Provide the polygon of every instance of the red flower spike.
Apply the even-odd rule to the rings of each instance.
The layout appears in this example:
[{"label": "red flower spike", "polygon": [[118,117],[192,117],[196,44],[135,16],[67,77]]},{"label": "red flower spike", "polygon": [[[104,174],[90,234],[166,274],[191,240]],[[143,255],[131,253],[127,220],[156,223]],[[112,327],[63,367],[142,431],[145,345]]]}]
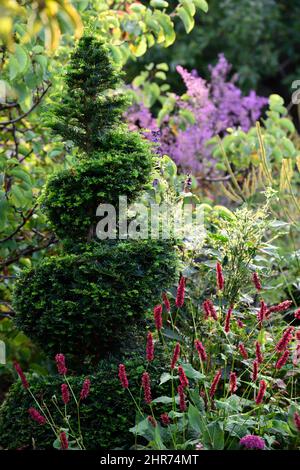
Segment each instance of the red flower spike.
[{"label": "red flower spike", "polygon": [[187,388],[189,386],[189,382],[187,377],[182,366],[180,366],[178,367],[179,379],[181,384],[183,388]]},{"label": "red flower spike", "polygon": [[240,352],[240,353],[245,360],[248,359],[248,353],[243,343],[240,343],[238,347]]},{"label": "red flower spike", "polygon": [[263,380],[261,380],[260,383],[260,385],[256,400],[256,404],[258,405],[262,403],[263,401],[264,396],[266,391],[267,385],[265,381]]},{"label": "red flower spike", "polygon": [[259,292],[262,288],[262,287],[259,276],[258,275],[255,271],[252,276],[252,280],[255,287]]},{"label": "red flower spike", "polygon": [[256,357],[258,364],[261,364],[263,361],[263,355],[262,355],[260,343],[257,341],[256,340],[255,347],[256,353]]},{"label": "red flower spike", "polygon": [[[90,387],[91,383],[89,378],[86,378],[83,383],[82,389],[80,395],[80,399],[82,400],[86,399],[89,395],[90,391]],[[127,380],[127,384],[128,386],[128,382]],[[127,386],[126,388],[128,388]]]},{"label": "red flower spike", "polygon": [[39,411],[34,408],[30,408],[29,407],[28,412],[31,418],[35,421],[40,425],[44,425],[46,422],[46,421],[45,417],[40,414]]},{"label": "red flower spike", "polygon": [[64,404],[68,404],[68,403],[70,400],[70,396],[69,389],[67,384],[62,384],[61,387],[62,401],[63,399]]},{"label": "red flower spike", "polygon": [[179,407],[182,412],[186,411],[186,407],[185,396],[184,389],[181,384],[180,386],[179,384],[178,388],[179,402]]},{"label": "red flower spike", "polygon": [[29,384],[21,367],[19,363],[15,361],[14,361],[13,365],[18,375],[21,380],[22,384],[25,389],[27,389],[29,388]]},{"label": "red flower spike", "polygon": [[286,363],[288,359],[290,354],[288,350],[287,349],[277,361],[275,367],[278,370],[282,368]]},{"label": "red flower spike", "polygon": [[156,328],[159,332],[162,328],[162,324],[163,326],[162,319],[162,305],[158,305],[154,307],[154,319]]},{"label": "red flower spike", "polygon": [[66,375],[68,370],[65,363],[65,356],[62,354],[58,354],[55,356],[56,366],[57,364],[58,373],[61,375]]},{"label": "red flower spike", "polygon": [[180,345],[179,343],[175,343],[177,344],[175,345],[172,359],[171,364],[171,369],[173,370],[175,367],[178,360],[180,356]]},{"label": "red flower spike", "polygon": [[226,315],[225,322],[225,324],[224,329],[225,333],[229,333],[230,329],[230,325],[231,317],[233,309],[234,308],[230,307]]},{"label": "red flower spike", "polygon": [[231,394],[235,393],[238,387],[237,386],[237,376],[235,372],[231,372],[230,374],[229,385],[230,392]]},{"label": "red flower spike", "polygon": [[162,296],[166,311],[169,312],[170,312],[170,302],[168,298],[166,293],[163,293]]},{"label": "red flower spike", "polygon": [[142,386],[144,390],[144,398],[146,403],[149,404],[152,402],[151,389],[150,381],[150,377],[148,373],[146,372],[144,372],[142,376]]},{"label": "red flower spike", "polygon": [[219,291],[222,291],[224,288],[224,278],[222,270],[222,267],[220,263],[218,262],[217,261],[216,268],[216,273],[217,287]]},{"label": "red flower spike", "polygon": [[254,383],[257,379],[258,377],[258,363],[257,358],[255,361],[254,359],[252,373],[252,379]]},{"label": "red flower spike", "polygon": [[195,340],[195,346],[198,353],[199,357],[202,361],[206,361],[207,357],[207,354],[205,349],[203,345],[200,340]]},{"label": "red flower spike", "polygon": [[124,389],[128,389],[129,387],[128,379],[127,378],[126,369],[124,364],[120,364],[119,367],[119,371],[118,375],[122,386]]},{"label": "red flower spike", "polygon": [[211,385],[210,392],[210,394],[209,392],[211,399],[214,396],[218,385],[221,378],[221,370],[219,370],[215,375]]},{"label": "red flower spike", "polygon": [[67,450],[69,446],[66,434],[65,432],[61,432],[60,435],[60,437],[61,449],[66,450]]},{"label": "red flower spike", "polygon": [[185,278],[183,277],[181,277],[178,285],[177,292],[176,300],[175,301],[176,307],[180,308],[182,307],[184,303],[185,293]]}]

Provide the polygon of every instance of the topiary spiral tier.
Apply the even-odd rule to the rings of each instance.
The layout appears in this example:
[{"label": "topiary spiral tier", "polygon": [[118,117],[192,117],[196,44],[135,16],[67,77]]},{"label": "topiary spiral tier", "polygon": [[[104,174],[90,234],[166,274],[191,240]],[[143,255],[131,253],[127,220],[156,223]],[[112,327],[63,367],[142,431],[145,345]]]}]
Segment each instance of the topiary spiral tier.
[{"label": "topiary spiral tier", "polygon": [[[66,354],[69,370],[85,375],[70,378],[76,384],[81,383],[87,373],[92,374],[92,389],[88,404],[82,406],[84,432],[87,448],[113,448],[126,443],[132,413],[127,398],[119,399],[122,392],[117,379],[117,367],[107,367],[96,373],[95,368],[100,359],[105,361],[115,355],[122,361],[124,340],[145,317],[146,312],[158,301],[161,290],[171,285],[175,279],[177,260],[174,244],[168,241],[150,240],[102,241],[95,239],[96,209],[100,203],[112,204],[118,209],[118,196],[126,196],[129,205],[150,182],[155,158],[148,143],[138,134],[129,132],[121,121],[126,99],[119,89],[121,75],[112,67],[106,47],[91,37],[85,36],[80,41],[71,59],[65,80],[66,88],[63,95],[54,97],[52,128],[76,146],[77,163],[51,177],[46,185],[41,201],[41,206],[57,236],[63,241],[64,252],[59,256],[47,258],[34,268],[23,273],[17,283],[14,293],[14,308],[16,312],[16,324],[51,357],[60,352]],[[18,383],[11,390],[0,412],[0,434],[2,447],[16,448],[30,445],[33,437],[41,448],[52,446],[50,430],[40,429],[36,423],[31,423],[27,410],[33,404]],[[33,386],[37,393],[51,397],[58,383],[58,376],[34,379]],[[144,359],[139,355],[140,364]]]}]

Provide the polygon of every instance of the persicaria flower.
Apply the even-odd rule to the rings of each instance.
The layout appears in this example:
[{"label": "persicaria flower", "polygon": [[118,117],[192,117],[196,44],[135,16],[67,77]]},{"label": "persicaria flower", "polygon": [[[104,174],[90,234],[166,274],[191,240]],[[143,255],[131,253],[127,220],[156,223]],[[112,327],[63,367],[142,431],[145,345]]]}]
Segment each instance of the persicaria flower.
[{"label": "persicaria flower", "polygon": [[275,367],[275,368],[279,370],[280,369],[285,365],[289,357],[289,352],[287,349],[277,361]]},{"label": "persicaria flower", "polygon": [[261,326],[264,319],[265,319],[267,312],[267,307],[264,301],[262,299],[260,302],[260,309],[258,311],[257,315],[257,319]]},{"label": "persicaria flower", "polygon": [[195,346],[198,353],[199,357],[202,361],[205,361],[207,358],[207,354],[205,349],[203,345],[200,340],[195,340]]},{"label": "persicaria flower", "polygon": [[247,449],[252,449],[263,450],[265,447],[265,443],[264,439],[258,436],[249,434],[240,439],[240,445],[246,448]]},{"label": "persicaria flower", "polygon": [[253,363],[252,374],[252,379],[254,383],[257,380],[258,376],[258,363],[257,358],[256,361],[255,359]]},{"label": "persicaria flower", "polygon": [[263,380],[261,380],[260,383],[260,385],[256,400],[256,403],[257,405],[262,403],[266,390],[267,386],[266,382]]},{"label": "persicaria flower", "polygon": [[245,360],[248,359],[248,353],[243,343],[240,343],[238,347],[240,352],[240,353]]},{"label": "persicaria flower", "polygon": [[31,418],[38,423],[38,424],[43,425],[47,422],[46,421],[45,417],[40,414],[39,411],[32,407],[28,409],[28,412]]},{"label": "persicaria flower", "polygon": [[262,288],[262,287],[259,276],[258,275],[255,271],[252,276],[252,280],[255,287],[259,292]]},{"label": "persicaria flower", "polygon": [[61,387],[62,401],[63,399],[64,404],[67,404],[70,400],[70,396],[69,389],[67,384],[62,384]]},{"label": "persicaria flower", "polygon": [[58,354],[55,356],[56,366],[57,364],[58,373],[61,375],[66,375],[67,373],[67,368],[65,362],[65,356],[62,354]]},{"label": "persicaria flower", "polygon": [[242,329],[243,327],[244,329],[244,323],[239,319],[238,318],[236,322],[238,327]]},{"label": "persicaria flower", "polygon": [[217,313],[213,304],[211,300],[210,299],[203,301],[203,307],[205,315],[205,319],[209,318],[207,317],[211,317],[215,320],[217,320]]},{"label": "persicaria flower", "polygon": [[67,437],[65,432],[61,432],[60,435],[60,437],[61,449],[66,450],[68,449],[69,445]]},{"label": "persicaria flower", "polygon": [[174,348],[173,355],[171,363],[171,369],[174,369],[177,362],[179,358],[180,354],[180,344],[178,343],[177,342]]},{"label": "persicaria flower", "polygon": [[146,403],[149,404],[152,402],[151,389],[150,381],[150,377],[148,373],[146,372],[144,372],[142,376],[142,386],[144,390],[144,398]]},{"label": "persicaria flower", "polygon": [[222,267],[220,263],[218,262],[217,261],[216,268],[216,272],[217,286],[218,290],[222,291],[224,288],[224,278],[222,270]]},{"label": "persicaria flower", "polygon": [[296,427],[299,432],[300,432],[300,416],[298,412],[295,412],[294,415],[294,422]]},{"label": "persicaria flower", "polygon": [[125,390],[126,389],[129,387],[128,379],[127,378],[126,369],[124,364],[120,364],[119,367],[119,371],[118,375],[122,386]]},{"label": "persicaria flower", "polygon": [[171,422],[171,421],[167,413],[166,412],[162,414],[161,413],[160,419],[161,417],[161,421],[163,425],[168,426]]},{"label": "persicaria flower", "polygon": [[296,339],[296,340],[300,341],[300,330],[297,330],[295,335]]},{"label": "persicaria flower", "polygon": [[298,364],[300,360],[300,344],[298,344],[297,343],[296,348],[293,355],[293,365],[296,367]]},{"label": "persicaria flower", "polygon": [[281,338],[277,344],[276,346],[276,350],[279,352],[284,351],[287,347],[289,343],[292,339],[293,337],[294,327],[288,327],[284,332]]},{"label": "persicaria flower", "polygon": [[179,375],[179,379],[181,384],[183,388],[185,388],[189,386],[189,382],[187,377],[182,366],[179,366],[178,369]]},{"label": "persicaria flower", "polygon": [[262,355],[260,343],[257,341],[256,340],[255,346],[256,352],[256,356],[258,364],[261,364],[263,361],[263,355]]},{"label": "persicaria flower", "polygon": [[184,412],[186,409],[185,395],[183,386],[181,385],[179,385],[178,388],[179,401],[179,405],[180,411]]},{"label": "persicaria flower", "polygon": [[153,361],[154,357],[154,346],[153,337],[151,332],[148,332],[147,338],[146,351],[146,358],[148,362],[149,362]]},{"label": "persicaria flower", "polygon": [[229,385],[230,393],[235,393],[238,387],[237,386],[237,376],[235,372],[231,372],[230,374]]},{"label": "persicaria flower", "polygon": [[157,331],[161,330],[162,326],[162,305],[158,305],[154,307],[154,317],[156,329],[159,330]]},{"label": "persicaria flower", "polygon": [[234,308],[230,307],[226,315],[225,322],[224,330],[226,334],[227,333],[230,331],[230,322],[233,309]]},{"label": "persicaria flower", "polygon": [[154,416],[149,415],[147,418],[147,419],[152,426],[155,427],[157,426],[157,422],[156,422],[155,418],[152,417]]},{"label": "persicaria flower", "polygon": [[80,395],[80,399],[83,400],[87,398],[90,392],[90,387],[91,383],[89,378],[86,378],[83,383],[83,384]]},{"label": "persicaria flower", "polygon": [[286,311],[292,304],[294,302],[287,300],[286,300],[277,305],[269,307],[267,311],[267,317],[269,317],[271,313],[278,312]]},{"label": "persicaria flower", "polygon": [[296,310],[294,314],[294,317],[298,320],[300,320],[300,308]]},{"label": "persicaria flower", "polygon": [[178,308],[180,308],[182,307],[184,303],[185,293],[185,278],[183,277],[181,277],[178,285],[176,298],[175,303]]},{"label": "persicaria flower", "polygon": [[162,296],[166,311],[169,312],[170,312],[170,302],[168,298],[166,293],[164,291],[162,295]]},{"label": "persicaria flower", "polygon": [[213,398],[213,395],[214,397],[218,385],[221,378],[221,370],[219,370],[215,375],[211,385],[210,392],[210,397]]},{"label": "persicaria flower", "polygon": [[22,369],[20,365],[17,361],[14,361],[13,365],[18,375],[21,380],[22,384],[25,389],[27,389],[29,388],[29,384]]}]

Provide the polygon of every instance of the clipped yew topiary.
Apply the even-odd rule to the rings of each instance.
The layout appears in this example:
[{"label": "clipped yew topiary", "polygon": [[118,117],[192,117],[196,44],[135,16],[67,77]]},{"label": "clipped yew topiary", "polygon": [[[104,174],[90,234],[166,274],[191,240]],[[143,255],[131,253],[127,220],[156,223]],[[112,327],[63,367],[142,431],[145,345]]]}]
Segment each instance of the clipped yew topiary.
[{"label": "clipped yew topiary", "polygon": [[[88,35],[80,40],[71,60],[65,79],[66,86],[62,95],[54,98],[54,117],[51,122],[52,128],[66,140],[75,143],[74,154],[76,163],[52,176],[47,183],[40,203],[53,229],[62,241],[63,250],[59,256],[46,258],[35,268],[23,272],[16,284],[14,295],[14,309],[16,313],[16,324],[52,358],[57,353],[65,353],[75,388],[88,373],[92,379],[92,388],[88,405],[83,410],[83,427],[87,448],[114,448],[126,443],[132,418],[131,405],[118,384],[116,363],[109,364],[113,356],[122,361],[126,339],[145,318],[147,311],[159,301],[161,290],[171,285],[176,277],[177,259],[174,242],[155,240],[98,240],[95,233],[97,224],[96,209],[100,203],[113,204],[118,210],[118,196],[126,196],[129,203],[134,201],[143,188],[149,184],[157,155],[151,151],[151,146],[139,134],[131,133],[121,121],[126,99],[120,89],[120,75],[112,66],[106,47]],[[0,411],[0,434],[2,447],[16,448],[30,445],[33,437],[41,449],[52,445],[53,440],[49,431],[30,421],[27,410],[32,403],[18,385],[14,385]],[[32,381],[36,393],[51,397],[58,383],[57,375]],[[95,373],[99,360],[106,362],[108,366]],[[136,353],[135,357],[143,364],[145,354]]]}]

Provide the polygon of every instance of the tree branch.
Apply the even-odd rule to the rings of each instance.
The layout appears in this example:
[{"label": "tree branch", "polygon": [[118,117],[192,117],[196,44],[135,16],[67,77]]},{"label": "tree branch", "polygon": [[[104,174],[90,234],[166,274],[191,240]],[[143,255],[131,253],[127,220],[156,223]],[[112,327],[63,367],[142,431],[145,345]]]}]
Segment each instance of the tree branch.
[{"label": "tree branch", "polygon": [[22,257],[31,255],[36,252],[40,251],[49,247],[50,245],[58,243],[58,241],[53,234],[49,239],[45,240],[40,246],[33,247],[29,247],[23,250],[20,250],[16,255],[12,256],[1,262],[0,263],[0,269],[2,269],[16,262]]}]

